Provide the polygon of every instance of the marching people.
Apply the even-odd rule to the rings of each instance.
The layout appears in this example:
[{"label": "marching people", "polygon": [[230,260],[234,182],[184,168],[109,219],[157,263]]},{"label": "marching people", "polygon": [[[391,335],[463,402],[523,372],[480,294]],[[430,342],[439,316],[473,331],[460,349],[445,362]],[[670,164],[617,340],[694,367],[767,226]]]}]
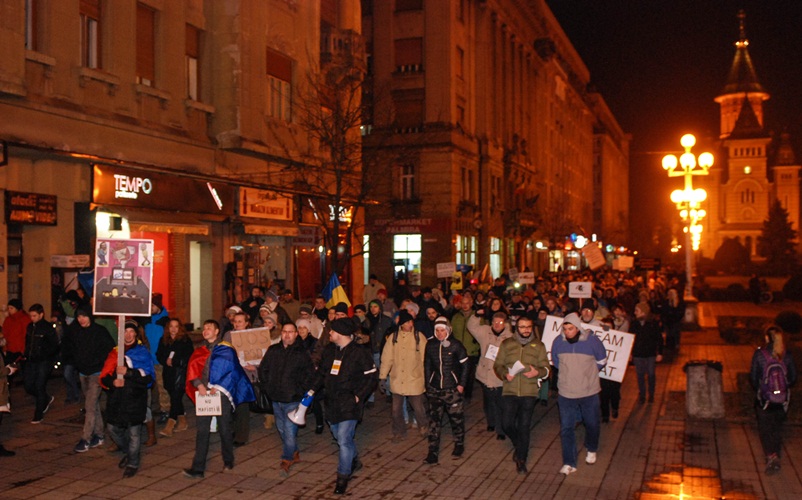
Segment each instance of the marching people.
[{"label": "marching people", "polygon": [[3,320],[2,330],[6,340],[6,345],[4,351],[7,363],[13,362],[24,355],[27,328],[31,321],[29,314],[25,312],[21,299],[10,299],[7,305],[8,316]]},{"label": "marching people", "polygon": [[130,478],[137,474],[140,464],[141,441],[142,431],[146,418],[149,388],[153,385],[155,378],[155,370],[151,355],[143,343],[144,334],[136,322],[131,320],[125,322],[124,343],[124,365],[118,365],[118,347],[110,351],[100,374],[100,384],[107,392],[106,417],[111,438],[124,455],[118,465],[123,471],[123,478]]},{"label": "marching people", "polygon": [[170,398],[170,408],[166,425],[160,432],[161,436],[172,437],[173,433],[187,430],[188,426],[184,407],[183,398],[185,393],[187,365],[194,349],[193,344],[187,333],[183,323],[178,318],[171,318],[164,329],[164,333],[160,340],[156,354],[157,359],[163,368],[163,386]]},{"label": "marching people", "polygon": [[184,470],[184,476],[191,478],[201,478],[205,477],[206,463],[210,438],[212,418],[217,418],[217,427],[221,445],[221,452],[224,464],[224,470],[232,470],[234,466],[234,409],[255,400],[254,390],[249,379],[240,363],[236,352],[230,343],[222,340],[219,325],[216,320],[205,320],[202,332],[204,343],[193,352],[188,365],[186,392],[194,404],[196,400],[196,390],[201,396],[221,394],[221,414],[216,417],[208,416],[196,416],[196,436],[195,453],[191,467]]},{"label": "marching people", "polygon": [[75,320],[68,328],[69,333],[65,333],[62,349],[73,359],[79,374],[81,387],[84,395],[85,416],[81,440],[75,446],[74,451],[80,453],[87,451],[104,443],[104,427],[100,404],[101,388],[99,380],[101,371],[108,356],[115,346],[114,342],[105,327],[95,322],[89,310],[84,308],[80,308],[75,311]]},{"label": "marching people", "polygon": [[562,332],[553,341],[551,354],[553,366],[561,372],[558,381],[558,404],[560,417],[563,466],[559,472],[567,476],[576,471],[577,459],[575,429],[580,417],[585,426],[586,464],[596,464],[600,433],[600,382],[599,371],[607,364],[607,355],[604,345],[592,331],[583,329],[579,316],[575,312],[565,316],[561,328]]},{"label": "marching people", "polygon": [[468,331],[467,326],[469,319],[474,315],[473,300],[469,294],[466,294],[461,297],[458,310],[454,313],[451,319],[452,336],[462,344],[465,348],[468,356],[468,360],[466,364],[467,376],[466,383],[463,394],[466,403],[470,403],[472,398],[474,382],[476,378],[476,371],[479,360],[480,348],[480,344]]},{"label": "marching people", "polygon": [[25,363],[23,372],[25,391],[36,398],[34,414],[31,424],[40,424],[55,398],[47,393],[47,382],[53,367],[57,355],[59,351],[59,341],[54,324],[44,319],[44,307],[40,304],[33,304],[29,309],[29,316],[31,321],[28,325],[25,338],[25,346],[24,357]]},{"label": "marching people", "polygon": [[650,306],[645,302],[639,302],[635,307],[635,318],[630,327],[630,333],[635,335],[631,356],[636,369],[636,376],[638,384],[638,401],[641,405],[646,401],[647,385],[648,380],[648,402],[652,403],[654,398],[656,378],[655,369],[655,364],[662,361],[662,348],[663,341],[662,332],[659,324],[651,315]]},{"label": "marching people", "polygon": [[451,335],[451,327],[446,318],[441,316],[435,319],[434,337],[427,342],[425,352],[424,365],[426,389],[426,395],[429,405],[428,454],[424,462],[431,464],[438,464],[443,413],[447,414],[455,443],[452,455],[456,459],[463,455],[465,444],[464,391],[469,374],[467,353],[463,345]]},{"label": "marching people", "polygon": [[[6,340],[1,329],[0,331],[0,424],[1,426],[4,414],[10,414],[9,389],[8,377],[14,374],[18,369],[16,363],[5,364],[4,357],[1,352],[6,346]],[[0,457],[11,457],[17,454],[13,451],[7,450],[0,442]]]},{"label": "marching people", "polygon": [[377,382],[377,371],[369,350],[356,344],[353,339],[359,327],[349,318],[340,318],[331,322],[330,337],[331,342],[325,347],[313,386],[315,393],[319,393],[321,388],[325,388],[325,403],[326,419],[330,426],[332,434],[339,447],[339,453],[335,494],[345,494],[351,474],[362,467],[354,439],[357,424],[361,419],[367,399],[376,388]]},{"label": "marching people", "polygon": [[275,419],[275,424],[282,442],[282,450],[280,462],[281,475],[285,477],[289,475],[290,467],[301,460],[296,439],[298,431],[298,425],[290,419],[288,415],[298,409],[300,402],[311,386],[314,369],[310,355],[299,336],[295,323],[285,323],[281,329],[281,342],[268,348],[259,366],[259,380],[262,388],[272,402]]},{"label": "marching people", "polygon": [[758,348],[753,355],[751,363],[750,378],[751,385],[756,391],[755,408],[760,440],[766,459],[765,474],[770,475],[778,473],[781,469],[780,459],[782,447],[783,422],[787,419],[788,404],[790,400],[790,387],[796,383],[797,373],[793,358],[788,351],[787,337],[780,327],[773,325],[764,330],[764,345]]},{"label": "marching people", "polygon": [[512,337],[512,333],[508,324],[506,312],[496,312],[492,317],[490,326],[480,323],[484,312],[480,310],[474,315],[469,318],[467,326],[469,333],[479,342],[481,349],[481,355],[476,372],[476,379],[482,384],[483,394],[483,407],[487,423],[487,432],[495,432],[497,440],[504,440],[505,436],[502,424],[502,410],[503,406],[502,397],[502,381],[496,374],[494,370],[494,364],[499,347],[504,340]]},{"label": "marching people", "polygon": [[517,322],[514,335],[502,342],[494,363],[494,370],[497,376],[503,380],[503,429],[514,445],[514,459],[518,473],[525,475],[531,434],[530,427],[542,380],[548,377],[550,370],[545,346],[536,336],[533,320],[525,316],[520,316]]}]

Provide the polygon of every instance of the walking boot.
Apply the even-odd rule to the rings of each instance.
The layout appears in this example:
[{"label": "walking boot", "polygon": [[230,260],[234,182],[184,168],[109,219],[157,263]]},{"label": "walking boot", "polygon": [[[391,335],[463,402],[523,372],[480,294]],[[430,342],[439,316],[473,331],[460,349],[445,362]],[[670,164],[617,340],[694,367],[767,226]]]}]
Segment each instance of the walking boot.
[{"label": "walking boot", "polygon": [[177,419],[177,423],[174,429],[175,432],[179,432],[184,431],[188,429],[188,425],[186,416],[184,415],[179,415]]},{"label": "walking boot", "polygon": [[270,414],[266,414],[264,417],[264,425],[263,423],[264,428],[269,430],[273,428],[275,424],[275,419],[274,415]]},{"label": "walking boot", "polygon": [[334,494],[342,495],[346,492],[350,476],[347,475],[337,474],[337,479],[334,491]]},{"label": "walking boot", "polygon": [[167,437],[172,437],[177,421],[171,418],[167,422],[165,426],[159,433],[160,436]]},{"label": "walking boot", "polygon": [[146,448],[157,444],[157,436],[155,427],[156,423],[152,418],[151,420],[146,422],[147,429],[148,433],[148,439],[145,443]]}]

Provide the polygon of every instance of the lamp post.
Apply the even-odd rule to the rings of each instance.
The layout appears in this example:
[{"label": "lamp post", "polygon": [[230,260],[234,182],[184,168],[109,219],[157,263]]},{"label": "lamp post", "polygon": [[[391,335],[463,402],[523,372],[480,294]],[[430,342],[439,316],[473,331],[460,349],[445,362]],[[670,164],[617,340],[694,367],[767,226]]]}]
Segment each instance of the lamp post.
[{"label": "lamp post", "polygon": [[[672,192],[671,201],[675,203],[685,224],[686,281],[684,296],[686,303],[695,304],[696,299],[693,295],[693,250],[698,250],[702,227],[699,223],[706,214],[701,208],[701,204],[707,196],[705,189],[693,189],[692,177],[696,175],[708,175],[715,158],[708,152],[704,152],[697,157],[690,151],[696,143],[695,135],[687,134],[681,137],[680,142],[685,151],[679,158],[672,154],[664,156],[662,160],[662,166],[667,172],[669,177],[684,177],[684,189]],[[693,313],[693,320],[688,322],[695,322],[695,313]]]}]

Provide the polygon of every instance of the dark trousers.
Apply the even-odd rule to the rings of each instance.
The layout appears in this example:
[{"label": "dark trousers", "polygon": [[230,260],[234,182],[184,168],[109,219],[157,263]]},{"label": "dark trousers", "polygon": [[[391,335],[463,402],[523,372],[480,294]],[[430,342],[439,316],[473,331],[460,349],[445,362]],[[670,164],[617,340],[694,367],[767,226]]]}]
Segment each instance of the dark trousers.
[{"label": "dark trousers", "polygon": [[170,402],[170,407],[169,418],[176,420],[178,416],[185,415],[185,411],[183,402],[183,398],[186,392],[182,390],[178,390],[174,387],[169,388]]},{"label": "dark trousers", "polygon": [[46,386],[48,378],[52,369],[52,363],[47,361],[35,362],[25,362],[24,373],[24,384],[26,392],[35,397],[36,401],[35,407],[34,420],[42,420],[44,412],[50,400],[50,397],[46,390]]},{"label": "dark trousers", "polygon": [[505,433],[511,440],[515,448],[514,459],[526,462],[530,445],[531,423],[534,410],[537,401],[536,397],[503,396],[503,428]]},{"label": "dark trousers", "polygon": [[426,395],[428,402],[429,431],[428,435],[429,451],[436,454],[439,453],[442,422],[443,414],[446,414],[450,423],[455,444],[464,446],[465,430],[464,405],[464,397],[455,389],[449,390],[431,390],[427,391]]},{"label": "dark trousers", "polygon": [[108,427],[110,436],[119,449],[127,455],[128,459],[127,467],[139,468],[140,464],[141,447],[142,439],[142,430],[144,425],[140,424],[134,425],[123,425],[109,424]]},{"label": "dark trousers", "polygon": [[479,356],[469,356],[465,364],[465,368],[468,372],[467,382],[464,388],[463,396],[467,403],[471,401],[472,397],[475,380],[476,370],[479,360]]},{"label": "dark trousers", "polygon": [[613,412],[617,414],[619,408],[621,396],[620,393],[621,383],[606,379],[600,379],[601,387],[600,399],[601,403],[601,413],[603,421],[608,421],[610,417],[610,409],[612,408]]},{"label": "dark trousers", "polygon": [[483,407],[488,426],[494,427],[498,435],[505,435],[502,428],[503,418],[503,410],[502,387],[492,388],[482,384],[483,394]]},{"label": "dark trousers", "polygon": [[248,402],[237,406],[233,414],[233,420],[234,440],[238,443],[247,443],[249,439],[250,429],[250,411]]},{"label": "dark trousers", "polygon": [[[222,414],[217,416],[218,434],[220,436],[221,452],[224,464],[233,466],[234,462],[234,437],[233,422],[234,418],[231,403],[224,394],[221,398],[222,408]],[[212,417],[208,416],[201,416],[196,418],[196,444],[195,453],[192,464],[192,470],[197,471],[205,471],[210,438],[210,428]]]},{"label": "dark trousers", "polygon": [[406,426],[403,415],[404,397],[408,400],[414,411],[415,417],[421,427],[424,425],[425,407],[425,397],[423,394],[412,396],[404,396],[397,394],[392,394],[392,432],[394,436],[406,436]]},{"label": "dark trousers", "polygon": [[759,436],[764,453],[767,457],[773,454],[780,456],[782,445],[782,425],[786,418],[786,413],[780,405],[774,406],[770,406],[765,410],[760,407],[756,407],[756,412]]}]

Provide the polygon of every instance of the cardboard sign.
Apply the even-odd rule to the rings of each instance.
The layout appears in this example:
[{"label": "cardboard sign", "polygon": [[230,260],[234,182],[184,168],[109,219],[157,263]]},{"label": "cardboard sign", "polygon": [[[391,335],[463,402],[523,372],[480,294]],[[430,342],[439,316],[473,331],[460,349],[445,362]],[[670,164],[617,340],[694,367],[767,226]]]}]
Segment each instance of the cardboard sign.
[{"label": "cardboard sign", "polygon": [[98,238],[95,249],[95,273],[93,314],[106,315],[151,316],[154,240],[136,239],[120,239]]},{"label": "cardboard sign", "polygon": [[255,328],[244,330],[234,331],[230,332],[231,336],[231,342],[237,352],[241,365],[244,366],[249,365],[258,366],[271,343],[270,331],[266,328]]},{"label": "cardboard sign", "polygon": [[[583,329],[590,330],[602,341],[607,353],[607,364],[600,372],[600,377],[606,379],[618,382],[622,382],[625,375],[635,335],[614,330],[604,330],[600,327],[582,323]],[[542,336],[542,340],[546,348],[548,357],[551,363],[551,349],[555,338],[561,334],[562,318],[551,316],[547,316]]]},{"label": "cardboard sign", "polygon": [[535,284],[535,276],[534,272],[519,272],[517,278],[517,282],[521,284]]},{"label": "cardboard sign", "polygon": [[592,282],[569,282],[568,293],[569,298],[592,298],[592,291],[593,287]]},{"label": "cardboard sign", "polygon": [[217,391],[214,395],[209,392],[207,392],[206,396],[201,396],[197,390],[196,392],[196,405],[195,403],[196,416],[218,416],[222,415],[221,392]]},{"label": "cardboard sign", "polygon": [[600,248],[595,244],[588,244],[587,246],[583,247],[582,251],[585,257],[588,262],[589,267],[593,270],[606,266],[606,260]]},{"label": "cardboard sign", "polygon": [[456,271],[456,262],[447,262],[445,263],[437,263],[437,279],[446,278],[451,278]]}]

